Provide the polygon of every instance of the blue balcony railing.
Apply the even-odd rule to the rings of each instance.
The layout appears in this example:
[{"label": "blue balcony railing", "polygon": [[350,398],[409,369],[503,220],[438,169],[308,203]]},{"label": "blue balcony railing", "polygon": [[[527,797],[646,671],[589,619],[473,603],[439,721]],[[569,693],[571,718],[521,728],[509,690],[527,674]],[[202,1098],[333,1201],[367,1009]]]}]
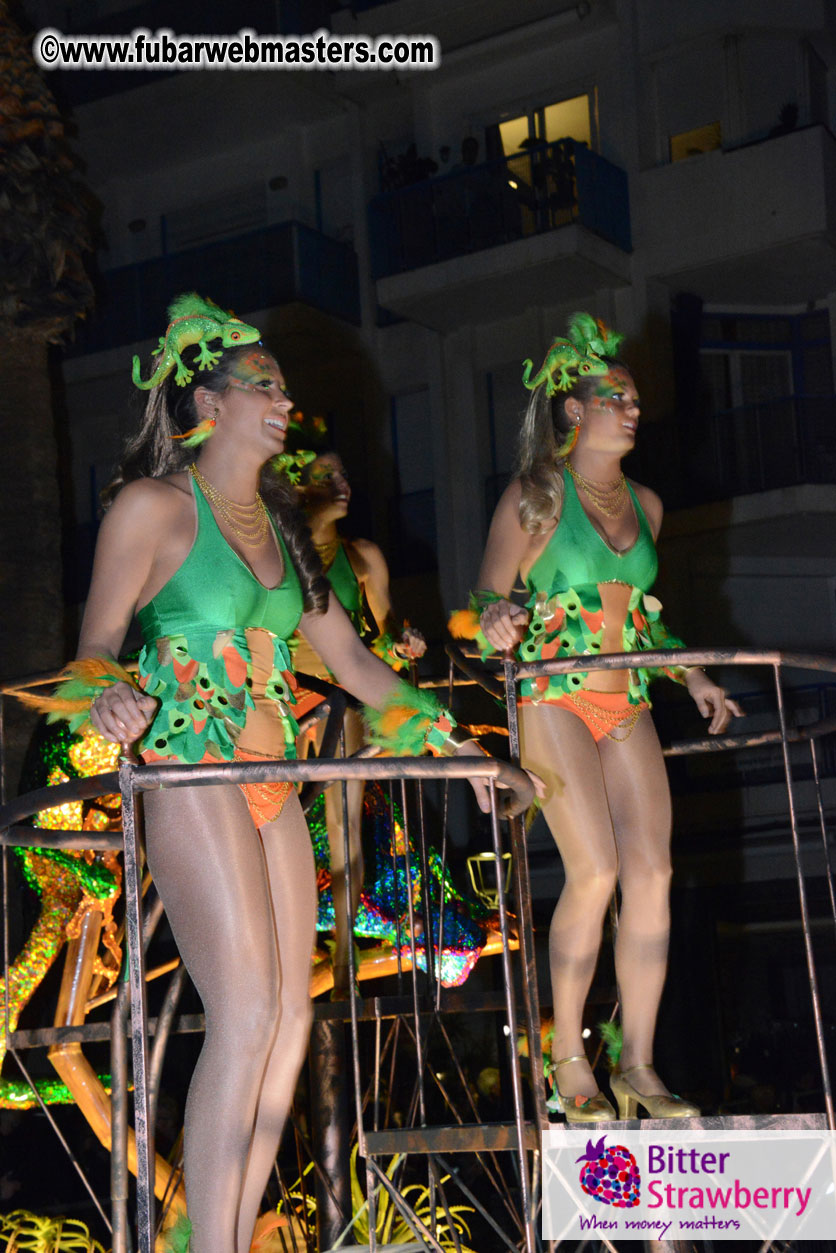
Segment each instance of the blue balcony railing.
[{"label": "blue balcony railing", "polygon": [[294,220],[240,236],[105,272],[98,285],[96,309],[88,321],[80,326],[75,342],[67,348],[68,355],[80,355],[156,337],[165,323],[165,311],[173,295],[194,289],[209,296],[223,307],[232,307],[238,312],[272,307],[297,300],[357,325],[360,321],[359,281],[356,254],[350,244],[332,239]]},{"label": "blue balcony railing", "polygon": [[659,491],[667,507],[683,507],[802,484],[836,484],[836,442],[833,438],[836,396],[795,396],[744,406],[716,413],[698,423],[669,420],[642,426],[635,452],[630,455],[629,472]]},{"label": "blue balcony railing", "polygon": [[369,206],[373,277],[380,278],[555,229],[576,222],[628,252],[631,247],[627,173],[574,140],[566,139],[528,149],[524,153],[474,166],[378,195]]}]

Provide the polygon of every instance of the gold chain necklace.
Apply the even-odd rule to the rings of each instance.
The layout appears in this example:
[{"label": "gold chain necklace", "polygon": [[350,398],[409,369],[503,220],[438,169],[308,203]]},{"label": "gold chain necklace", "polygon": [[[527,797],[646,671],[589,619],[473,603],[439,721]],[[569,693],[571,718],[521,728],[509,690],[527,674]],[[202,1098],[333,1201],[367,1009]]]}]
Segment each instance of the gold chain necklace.
[{"label": "gold chain necklace", "polygon": [[324,570],[327,571],[333,563],[340,545],[340,537],[336,536],[334,539],[326,541],[322,543],[313,543],[319,557]]},{"label": "gold chain necklace", "polygon": [[211,484],[199,470],[195,463],[190,463],[189,470],[206,498],[218,511],[233,533],[245,547],[256,548],[262,544],[267,534],[269,518],[267,508],[258,492],[252,505],[241,505],[231,499]]},{"label": "gold chain necklace", "polygon": [[576,485],[597,509],[608,517],[617,518],[623,513],[628,503],[626,479],[622,471],[617,479],[604,483],[598,483],[585,477],[573,467],[570,461],[565,461],[565,466]]}]

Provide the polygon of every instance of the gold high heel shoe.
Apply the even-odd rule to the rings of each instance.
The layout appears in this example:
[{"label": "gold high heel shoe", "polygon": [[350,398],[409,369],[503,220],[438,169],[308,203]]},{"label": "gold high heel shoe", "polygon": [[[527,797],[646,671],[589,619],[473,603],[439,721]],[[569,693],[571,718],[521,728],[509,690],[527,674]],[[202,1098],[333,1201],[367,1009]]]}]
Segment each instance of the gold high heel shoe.
[{"label": "gold high heel shoe", "polygon": [[610,1078],[610,1086],[618,1104],[619,1118],[623,1120],[636,1118],[639,1104],[645,1109],[651,1118],[683,1118],[700,1116],[699,1108],[674,1094],[644,1094],[636,1089],[624,1076],[642,1070],[653,1070],[652,1064],[640,1064],[623,1071],[614,1071]]},{"label": "gold high heel shoe", "polygon": [[546,1102],[548,1109],[552,1112],[562,1112],[568,1123],[579,1124],[616,1120],[615,1110],[607,1098],[599,1091],[589,1098],[579,1095],[572,1097],[564,1096],[560,1091],[557,1079],[557,1072],[560,1067],[571,1062],[587,1061],[586,1055],[575,1055],[558,1060],[549,1062],[547,1074],[553,1089],[553,1094]]}]

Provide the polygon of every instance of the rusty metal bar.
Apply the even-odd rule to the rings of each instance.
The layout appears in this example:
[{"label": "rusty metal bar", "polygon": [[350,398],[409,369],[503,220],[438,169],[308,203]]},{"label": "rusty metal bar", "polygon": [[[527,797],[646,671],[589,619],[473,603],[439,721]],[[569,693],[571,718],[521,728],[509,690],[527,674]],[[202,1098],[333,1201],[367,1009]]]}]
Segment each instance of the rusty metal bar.
[{"label": "rusty metal bar", "polygon": [[126,937],[131,1001],[131,1025],[134,1097],[134,1124],[137,1162],[137,1229],[139,1253],[152,1253],[154,1237],[154,1184],[153,1129],[149,1121],[147,1040],[146,1035],[146,1010],[142,925],[142,885],[140,865],[141,852],[136,810],[135,781],[136,766],[124,757],[119,770],[124,842],[124,876]]},{"label": "rusty metal bar", "polygon": [[506,1004],[506,1016],[513,1102],[519,1158],[520,1181],[526,1253],[536,1253],[536,1236],[531,1209],[531,1194],[526,1151],[526,1128],[523,1105],[522,1083],[519,1054],[516,1045],[516,1011],[513,974],[511,960],[508,916],[503,885],[504,873],[495,784],[491,783],[489,790],[492,840],[494,854],[500,928],[502,939],[502,963]]},{"label": "rusty metal bar", "polygon": [[175,969],[170,980],[157,1021],[157,1027],[150,1056],[148,1078],[149,1124],[152,1128],[156,1126],[159,1091],[165,1052],[174,1022],[174,1017],[187,977],[187,972],[181,960],[180,965]]},{"label": "rusty metal bar", "polygon": [[[414,1035],[416,1051],[418,1096],[421,1125],[426,1125],[423,1042],[420,1021],[420,1012],[418,988],[418,973],[417,950],[415,935],[415,920],[412,877],[409,853],[410,844],[406,788],[405,780],[401,779],[401,796],[404,830],[405,860],[405,869],[409,925],[409,936],[411,963],[412,1008],[415,1027]],[[425,950],[429,958],[427,937],[425,932]]]},{"label": "rusty metal bar", "polygon": [[100,1202],[81,1165],[64,1136],[45,1102],[43,1100],[33,1080],[16,1050],[10,1047],[9,1051],[33,1093],[43,1114],[52,1128],[84,1185],[91,1198],[109,1233],[111,1232],[111,1224],[103,1210]]},{"label": "rusty metal bar", "polygon": [[[510,820],[510,829],[518,919],[518,935],[523,973],[523,991],[529,1052],[530,1079],[534,1096],[536,1121],[539,1127],[545,1128],[548,1124],[544,1089],[540,1074],[541,1031],[534,937],[532,923],[532,907],[529,870],[523,818],[517,816]],[[521,765],[521,746],[517,703],[515,698],[516,680],[512,654],[505,655],[503,664],[506,706],[508,718],[510,760],[516,767]]]},{"label": "rusty metal bar", "polygon": [[[397,1192],[385,1173],[372,1158],[367,1158],[367,1178],[370,1171],[388,1193],[394,1206],[418,1240],[435,1253],[446,1253],[436,1238]],[[372,1204],[370,1191],[369,1196],[370,1230],[372,1239],[371,1250],[376,1250],[376,1235],[372,1221]]]},{"label": "rusty metal bar", "polygon": [[127,1072],[127,1047],[126,1038],[129,1002],[127,980],[123,977],[120,981],[111,1017],[110,1034],[111,1096],[111,1157],[110,1164],[111,1216],[113,1235],[113,1253],[128,1253],[131,1244],[128,1217],[129,1189],[127,1095],[128,1091]]},{"label": "rusty metal bar", "polygon": [[836,668],[836,659],[833,655],[800,653],[763,649],[733,649],[686,648],[677,650],[663,649],[565,658],[516,665],[517,680],[539,676],[614,669],[661,668],[666,666],[719,665],[762,665],[821,671],[832,674]]},{"label": "rusty metal bar", "polygon": [[813,771],[813,776],[822,843],[823,858],[825,867],[832,919],[836,930],[836,896],[834,892],[834,873],[831,852],[831,843],[825,818],[818,762],[817,744],[815,740],[810,740],[810,752]]},{"label": "rusty metal bar", "polygon": [[779,718],[782,735],[782,752],[789,808],[791,832],[808,975],[826,1110],[829,1128],[836,1131],[836,1124],[825,1040],[824,1027],[812,941],[804,872],[802,862],[800,837],[797,818],[793,781],[786,730],[787,726],[780,667],[777,662],[773,668]]}]

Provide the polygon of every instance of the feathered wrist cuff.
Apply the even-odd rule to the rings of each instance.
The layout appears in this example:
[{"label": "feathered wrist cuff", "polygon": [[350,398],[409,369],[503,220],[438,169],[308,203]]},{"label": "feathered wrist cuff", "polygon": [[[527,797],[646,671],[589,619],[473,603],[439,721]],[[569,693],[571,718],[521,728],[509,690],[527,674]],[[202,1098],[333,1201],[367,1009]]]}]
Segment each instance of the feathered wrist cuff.
[{"label": "feathered wrist cuff", "polygon": [[71,732],[78,732],[88,724],[91,704],[106,688],[120,681],[140,690],[134,676],[112,658],[96,656],[77,660],[68,664],[61,673],[55,692],[51,696],[17,693],[17,698],[27,707],[48,715],[47,722],[66,721]]},{"label": "feathered wrist cuff", "polygon": [[412,687],[404,681],[399,681],[380,711],[367,706],[365,712],[371,742],[381,747],[385,755],[400,756],[417,756],[428,750],[435,755],[453,755],[458,742],[450,738],[458,726],[451,713],[442,706],[432,691]]},{"label": "feathered wrist cuff", "polygon": [[389,632],[385,632],[378,635],[371,644],[371,651],[394,670],[398,671],[408,666],[408,658],[400,654],[397,650],[401,643]]},{"label": "feathered wrist cuff", "polygon": [[478,589],[471,592],[467,609],[455,611],[448,621],[448,629],[453,637],[474,641],[480,649],[482,660],[497,651],[484,635],[480,623],[482,613],[489,605],[508,599],[490,589]]}]

